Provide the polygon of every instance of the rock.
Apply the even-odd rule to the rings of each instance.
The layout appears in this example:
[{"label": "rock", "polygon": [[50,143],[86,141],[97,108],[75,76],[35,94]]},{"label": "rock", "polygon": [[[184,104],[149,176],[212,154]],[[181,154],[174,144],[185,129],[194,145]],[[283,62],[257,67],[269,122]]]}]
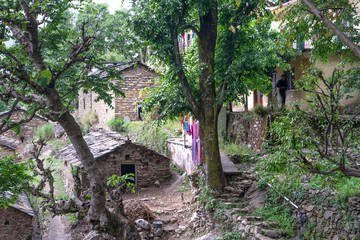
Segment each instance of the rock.
[{"label": "rock", "polygon": [[213,232],[209,233],[199,238],[195,239],[196,240],[216,240],[222,237],[222,236],[217,233],[211,233]]},{"label": "rock", "polygon": [[157,182],[156,180],[154,184],[156,187],[160,187],[160,183],[157,179]]},{"label": "rock", "polygon": [[181,224],[178,228],[178,229],[180,232],[184,232],[186,230],[186,226],[182,225]]},{"label": "rock", "polygon": [[324,217],[325,219],[329,219],[333,214],[333,212],[328,210],[326,212],[325,210]]},{"label": "rock", "polygon": [[313,210],[315,206],[313,205],[310,205],[302,207],[307,211],[309,212]]},{"label": "rock", "polygon": [[163,231],[161,228],[154,228],[154,236],[159,237],[162,235]]},{"label": "rock", "polygon": [[198,217],[198,216],[197,212],[194,212],[190,220],[190,222],[193,222],[197,221]]},{"label": "rock", "polygon": [[153,224],[154,229],[157,228],[162,228],[163,222],[161,221],[154,221]]},{"label": "rock", "polygon": [[269,230],[263,229],[262,232],[262,234],[268,237],[273,238],[277,238],[282,234],[278,232],[273,230]]},{"label": "rock", "polygon": [[136,225],[141,228],[145,230],[150,230],[151,228],[151,226],[149,222],[143,219],[139,219],[135,221]]},{"label": "rock", "polygon": [[111,236],[110,235],[105,233],[101,233],[97,231],[92,231],[88,233],[83,239],[84,240],[115,240],[115,238]]},{"label": "rock", "polygon": [[156,200],[156,197],[152,197],[150,198],[146,198],[138,199],[141,201],[145,201]]},{"label": "rock", "polygon": [[338,236],[339,235],[335,235],[332,239],[333,240],[340,240]]},{"label": "rock", "polygon": [[258,240],[272,240],[274,239],[264,236],[263,235],[258,233],[259,234],[255,234],[255,239]]},{"label": "rock", "polygon": [[228,192],[232,192],[236,190],[235,188],[228,186],[227,186],[223,189]]}]

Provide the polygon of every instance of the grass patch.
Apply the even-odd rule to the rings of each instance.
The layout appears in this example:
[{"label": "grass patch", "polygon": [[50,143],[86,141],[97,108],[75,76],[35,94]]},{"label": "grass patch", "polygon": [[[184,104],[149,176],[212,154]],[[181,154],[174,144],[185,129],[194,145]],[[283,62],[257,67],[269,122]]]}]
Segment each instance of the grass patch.
[{"label": "grass patch", "polygon": [[184,171],[176,166],[175,164],[171,163],[170,164],[171,171],[172,170],[176,172],[180,175],[183,175],[184,173]]},{"label": "grass patch", "polygon": [[185,181],[183,185],[176,190],[179,192],[186,192],[190,190],[191,189],[189,179],[187,175],[185,175],[185,179],[184,179]]},{"label": "grass patch", "polygon": [[255,153],[251,150],[251,149],[246,146],[240,145],[237,144],[224,141],[220,142],[220,148],[228,155],[251,155]]},{"label": "grass patch", "polygon": [[52,139],[48,141],[48,145],[49,143],[53,148],[54,149],[61,149],[65,147],[64,143],[60,140],[58,139]]},{"label": "grass patch", "polygon": [[283,200],[278,194],[271,190],[267,194],[265,207],[256,209],[254,213],[255,215],[263,217],[266,222],[278,222],[277,230],[284,231],[288,237],[294,237],[294,232],[293,232],[296,222],[292,215],[291,209],[288,204],[288,203]]}]

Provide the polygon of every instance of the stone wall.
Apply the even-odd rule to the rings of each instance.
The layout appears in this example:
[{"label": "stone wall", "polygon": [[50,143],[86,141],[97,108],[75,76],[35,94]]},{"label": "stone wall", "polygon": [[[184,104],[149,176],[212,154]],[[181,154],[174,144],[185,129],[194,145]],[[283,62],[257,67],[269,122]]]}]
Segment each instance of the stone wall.
[{"label": "stone wall", "polygon": [[166,157],[146,148],[141,145],[129,142],[127,142],[119,147],[117,150],[112,152],[97,159],[97,161],[102,168],[102,170],[107,178],[113,175],[121,175],[121,164],[135,164],[135,176],[136,184],[137,188],[153,186],[156,181],[162,182],[171,175],[169,166],[170,160]]},{"label": "stone wall", "polygon": [[[13,131],[9,130],[1,134],[9,138],[18,139],[20,142],[20,146],[22,142],[21,139],[23,136],[23,141],[26,142],[31,141],[34,131],[36,128],[41,126],[47,124],[47,120],[44,118],[37,116],[35,116],[30,122],[26,123],[23,124],[22,127],[20,136],[16,135]],[[18,110],[13,113],[11,118],[13,121],[17,121],[21,120],[24,116],[24,112],[22,110]],[[2,115],[4,116],[0,116],[0,119],[5,118],[8,116],[6,115]]]},{"label": "stone wall", "polygon": [[[157,181],[162,182],[171,175],[170,166],[170,159],[147,148],[140,144],[132,143],[129,141],[111,152],[96,159],[101,170],[107,178],[113,175],[121,176],[121,164],[135,164],[135,179],[137,188],[148,187],[152,186]],[[60,175],[62,176],[66,193],[70,196],[73,196],[74,180],[71,171],[72,167],[69,163],[65,163],[61,169]],[[85,176],[82,177],[84,180]]]},{"label": "stone wall", "polygon": [[347,203],[339,204],[339,203],[334,196],[338,193],[328,188],[320,190],[313,189],[310,185],[304,183],[303,188],[300,190],[304,196],[301,200],[293,199],[294,203],[300,206],[302,212],[306,215],[308,234],[317,239],[328,239],[337,240],[356,239],[360,239],[360,195],[352,196]]},{"label": "stone wall", "polygon": [[9,240],[19,240],[32,239],[33,221],[33,217],[14,208],[10,207],[5,210],[4,208],[0,206],[0,239]]},{"label": "stone wall", "polygon": [[167,152],[168,156],[174,164],[188,175],[193,174],[196,170],[196,168],[192,160],[192,150],[191,141],[187,142],[185,146],[184,147],[184,143],[183,139],[168,139],[167,142]]},{"label": "stone wall", "polygon": [[263,142],[265,141],[267,125],[268,125],[267,117],[261,117],[250,112],[238,112],[234,113],[227,113],[228,120],[227,127],[227,134],[232,142],[243,145],[249,146],[252,150],[257,151],[261,151]]},{"label": "stone wall", "polygon": [[115,118],[122,118],[129,117],[133,121],[138,121],[139,119],[137,115],[136,108],[136,102],[144,98],[144,96],[140,97],[140,91],[147,87],[151,87],[153,84],[152,80],[157,77],[156,73],[143,65],[139,65],[134,68],[129,68],[123,71],[121,76],[125,78],[125,84],[120,84],[120,88],[124,91],[126,96],[125,98],[121,97],[116,97],[115,102]]}]

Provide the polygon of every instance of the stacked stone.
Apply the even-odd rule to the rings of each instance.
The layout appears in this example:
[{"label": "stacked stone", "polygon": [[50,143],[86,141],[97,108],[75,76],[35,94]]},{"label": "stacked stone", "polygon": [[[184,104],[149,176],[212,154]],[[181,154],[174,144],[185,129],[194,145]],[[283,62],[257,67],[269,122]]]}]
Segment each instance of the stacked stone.
[{"label": "stacked stone", "polygon": [[[326,188],[326,189],[319,190],[313,189],[309,184],[304,184],[302,188],[306,191],[307,195],[303,200],[297,203],[299,205],[306,216],[308,223],[315,225],[311,234],[313,236],[322,236],[327,239],[337,240],[344,239],[360,239],[360,226],[359,222],[360,218],[360,196],[354,196],[349,199],[349,205],[343,208],[333,204],[333,200],[337,192]],[[321,201],[314,202],[314,199],[320,199]]]}]

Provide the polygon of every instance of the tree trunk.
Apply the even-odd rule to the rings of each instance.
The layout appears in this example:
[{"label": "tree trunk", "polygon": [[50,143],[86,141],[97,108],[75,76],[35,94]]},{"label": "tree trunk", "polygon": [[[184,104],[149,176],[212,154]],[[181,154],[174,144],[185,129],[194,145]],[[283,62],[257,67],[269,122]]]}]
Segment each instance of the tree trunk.
[{"label": "tree trunk", "polygon": [[[107,232],[113,236],[129,236],[125,239],[136,239],[136,231],[130,221],[123,216],[111,213],[106,209],[105,202],[106,191],[105,181],[105,177],[99,169],[99,167],[82,135],[81,129],[69,111],[66,111],[58,115],[57,119],[59,123],[64,129],[75,149],[77,153],[78,157],[86,171],[90,184],[90,194],[91,192],[90,208],[88,214],[88,220],[96,230]],[[63,108],[60,98],[56,89],[50,88],[46,88],[45,94],[48,100],[50,107],[59,113]]]},{"label": "tree trunk", "polygon": [[202,137],[203,154],[205,162],[206,180],[206,185],[212,189],[224,190],[225,182],[225,178],[221,163],[219,150],[217,124],[218,114],[218,108],[216,100],[215,84],[215,80],[213,75],[215,66],[214,57],[215,59],[215,50],[217,35],[217,5],[216,1],[212,1],[211,4],[212,8],[207,13],[200,17],[200,22],[199,43],[198,47],[199,51],[199,61],[201,72],[199,76],[200,96],[201,116],[199,117]]}]

